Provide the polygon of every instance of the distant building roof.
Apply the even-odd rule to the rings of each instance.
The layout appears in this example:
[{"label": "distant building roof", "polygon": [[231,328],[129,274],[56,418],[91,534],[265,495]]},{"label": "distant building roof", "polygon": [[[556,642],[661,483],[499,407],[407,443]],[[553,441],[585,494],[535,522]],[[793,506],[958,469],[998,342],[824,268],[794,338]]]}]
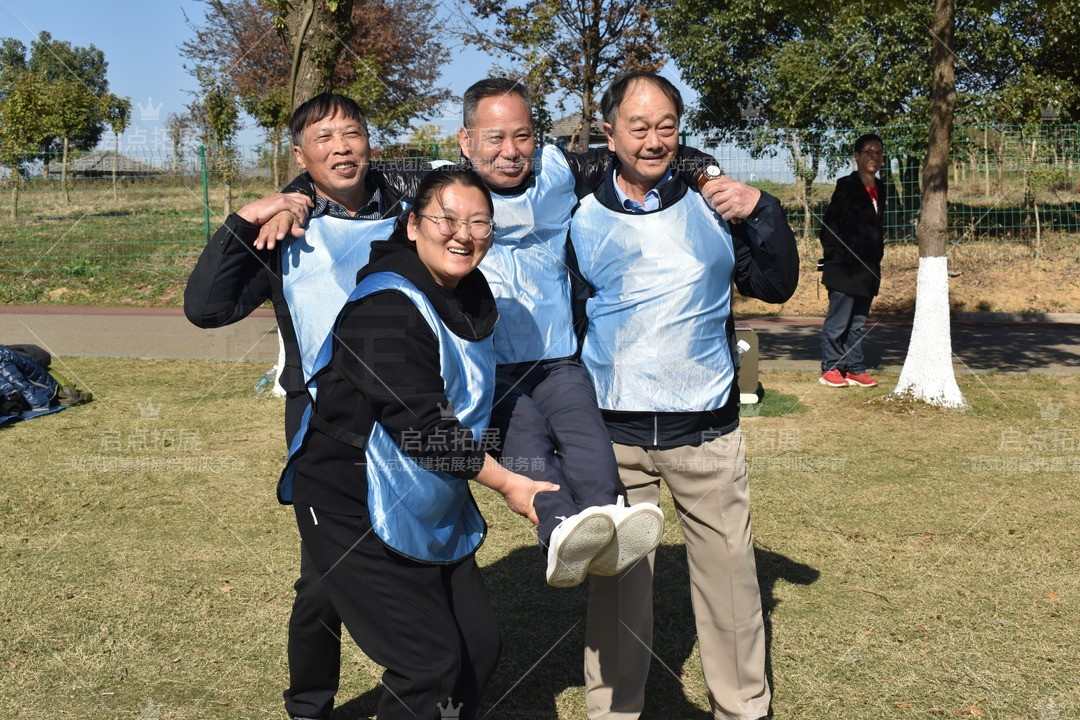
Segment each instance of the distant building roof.
[{"label": "distant building roof", "polygon": [[[579,131],[582,126],[582,113],[576,113],[554,121],[549,134],[558,141],[568,142],[574,133]],[[588,145],[606,144],[607,140],[603,127],[603,120],[598,116],[593,117]]]},{"label": "distant building roof", "polygon": [[[117,154],[112,151],[97,151],[72,159],[68,164],[68,174],[91,176],[103,176],[113,174],[114,156],[117,175],[127,176],[161,174],[163,170],[152,165],[121,154]],[[61,174],[61,163],[55,161],[50,164],[49,171],[50,175]]]}]

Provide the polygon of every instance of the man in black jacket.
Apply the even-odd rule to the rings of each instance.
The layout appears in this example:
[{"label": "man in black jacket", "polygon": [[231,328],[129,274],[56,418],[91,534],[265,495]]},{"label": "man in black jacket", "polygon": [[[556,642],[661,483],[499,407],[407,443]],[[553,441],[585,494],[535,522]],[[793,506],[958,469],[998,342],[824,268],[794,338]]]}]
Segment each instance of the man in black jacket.
[{"label": "man in black jacket", "polygon": [[[661,479],[671,491],[685,539],[702,665],[714,717],[748,720],[767,717],[771,695],[765,672],[765,635],[750,527],[748,479],[741,433],[730,294],[732,281],[741,293],[769,302],[785,302],[797,288],[798,258],[795,239],[776,198],[724,177],[704,183],[700,198],[670,169],[683,108],[680,92],[662,76],[636,72],[617,77],[601,101],[608,140],[618,159],[608,168],[601,188],[581,202],[571,225],[571,237],[581,275],[594,291],[586,306],[588,324],[581,355],[592,379],[630,503],[659,502]],[[585,650],[586,706],[589,720],[634,720],[642,712],[653,638],[652,593],[654,555],[617,576],[593,578],[590,588]]]},{"label": "man in black jacket", "polygon": [[819,237],[824,251],[823,283],[829,291],[829,309],[822,328],[821,351],[821,384],[833,387],[859,386],[870,387],[877,385],[877,381],[867,374],[861,345],[862,331],[873,298],[879,291],[884,242],[883,220],[885,199],[884,184],[875,176],[883,163],[883,142],[877,134],[864,134],[853,144],[857,171],[839,179],[826,212]]},{"label": "man in black jacket", "polygon": [[[287,246],[255,248],[261,225],[284,210],[303,221],[311,211],[311,223],[354,221],[362,225],[401,214],[403,197],[411,197],[420,177],[415,173],[384,174],[369,166],[370,150],[366,120],[357,103],[341,95],[322,94],[297,107],[290,124],[296,160],[314,181],[315,199],[279,193],[250,203],[228,217],[201,254],[185,288],[184,313],[193,324],[205,328],[220,327],[241,320],[266,301],[272,300],[285,353],[285,364],[280,381],[286,392],[286,443],[290,445],[309,400],[301,364],[302,352],[283,284],[283,257]],[[293,717],[318,718],[329,716],[339,679],[341,622],[321,586],[305,547],[301,546],[301,571],[290,621],[288,651],[291,685],[285,692],[286,711]],[[367,260],[365,247],[358,262],[340,270],[351,279]]]}]

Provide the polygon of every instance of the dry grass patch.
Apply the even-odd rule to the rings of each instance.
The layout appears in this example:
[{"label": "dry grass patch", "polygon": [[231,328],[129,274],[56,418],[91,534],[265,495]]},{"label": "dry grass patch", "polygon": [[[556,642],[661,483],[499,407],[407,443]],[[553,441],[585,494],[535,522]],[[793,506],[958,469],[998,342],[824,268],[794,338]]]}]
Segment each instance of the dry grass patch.
[{"label": "dry grass patch", "polygon": [[[835,393],[818,385],[815,373],[772,373],[764,380],[769,389],[798,400],[800,413],[743,418],[750,460],[758,566],[768,623],[776,717],[857,718],[976,715],[1038,720],[1050,701],[1068,718],[1080,707],[1073,669],[1080,665],[1077,472],[1080,468],[1080,377],[980,374],[959,379],[971,407],[957,413],[886,400],[887,389]],[[16,718],[139,717],[152,701],[161,718],[265,718],[281,716],[281,690],[286,685],[285,636],[297,560],[297,536],[290,510],[277,506],[273,490],[283,457],[281,404],[256,398],[249,388],[262,366],[206,362],[69,359],[99,401],[0,431],[6,455],[0,505],[3,684]],[[491,532],[480,553],[505,639],[504,659],[488,696],[492,718],[584,718],[580,675],[585,592],[549,590],[531,529],[487,492],[476,491]],[[655,653],[646,711],[649,718],[709,718],[695,645],[684,551],[677,529],[659,551]],[[373,715],[380,671],[346,638],[338,719]],[[1041,416],[1039,405],[1052,396],[1058,419]],[[664,497],[669,522],[676,522],[669,496]]]}]

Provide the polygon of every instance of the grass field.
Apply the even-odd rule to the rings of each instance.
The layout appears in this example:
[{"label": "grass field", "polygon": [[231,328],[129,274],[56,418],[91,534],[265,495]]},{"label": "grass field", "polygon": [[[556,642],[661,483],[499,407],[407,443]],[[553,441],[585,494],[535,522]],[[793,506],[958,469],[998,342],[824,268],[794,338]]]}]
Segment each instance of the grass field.
[{"label": "grass field", "polygon": [[[769,628],[769,658],[776,718],[910,718],[963,716],[1039,720],[1075,717],[1080,707],[1075,668],[1080,667],[1078,479],[1080,475],[1080,377],[1040,375],[965,375],[959,379],[971,408],[953,413],[886,399],[887,389],[829,391],[809,373],[766,373],[767,411],[743,420],[750,461],[758,568]],[[250,392],[262,365],[201,362],[70,359],[64,371],[77,376],[98,398],[90,404],[0,430],[4,457],[0,504],[0,552],[5,570],[0,592],[0,685],[10,718],[280,718],[281,692],[287,681],[284,644],[299,543],[290,510],[277,505],[272,491],[283,460],[282,405]],[[502,664],[486,699],[491,718],[583,719],[581,657],[584,591],[547,589],[531,530],[488,492],[476,491],[491,532],[480,553],[505,642]],[[669,496],[664,498],[670,529],[658,554],[655,654],[644,717],[689,720],[709,718],[696,652],[684,552]],[[374,711],[381,672],[346,639],[337,718],[368,718]]]}]

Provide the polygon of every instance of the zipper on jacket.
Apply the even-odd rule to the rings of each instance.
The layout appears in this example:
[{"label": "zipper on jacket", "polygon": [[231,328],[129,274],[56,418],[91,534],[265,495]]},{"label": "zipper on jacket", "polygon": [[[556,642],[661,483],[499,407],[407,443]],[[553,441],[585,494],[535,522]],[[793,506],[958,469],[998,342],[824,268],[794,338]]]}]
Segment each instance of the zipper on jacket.
[{"label": "zipper on jacket", "polygon": [[654,431],[653,446],[658,448],[658,417],[654,412]]}]

